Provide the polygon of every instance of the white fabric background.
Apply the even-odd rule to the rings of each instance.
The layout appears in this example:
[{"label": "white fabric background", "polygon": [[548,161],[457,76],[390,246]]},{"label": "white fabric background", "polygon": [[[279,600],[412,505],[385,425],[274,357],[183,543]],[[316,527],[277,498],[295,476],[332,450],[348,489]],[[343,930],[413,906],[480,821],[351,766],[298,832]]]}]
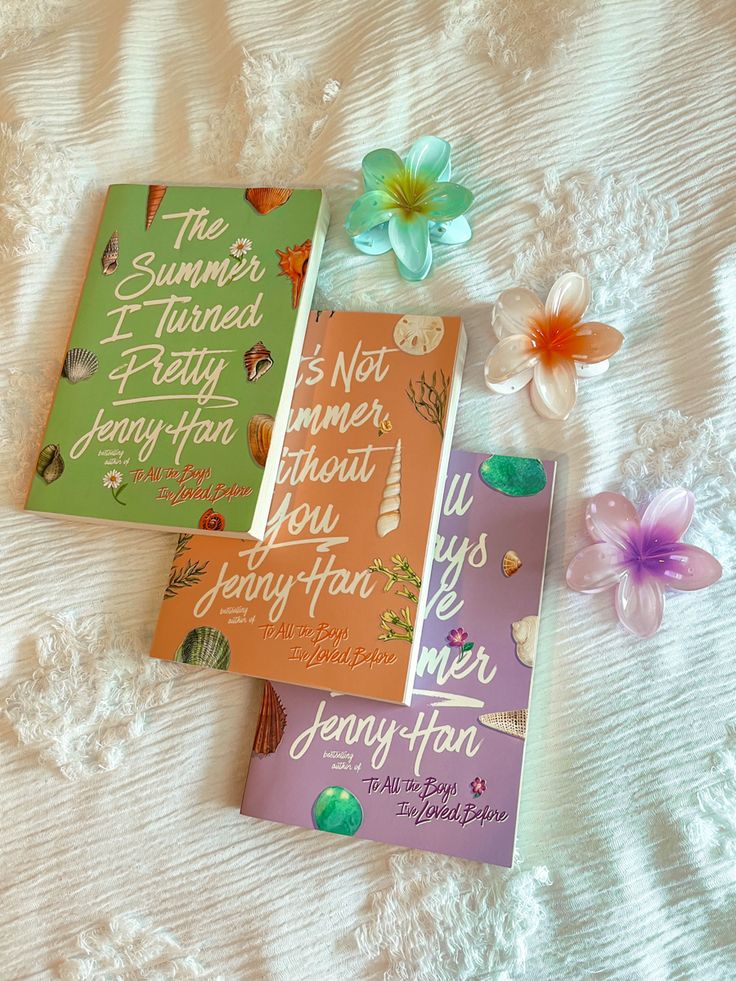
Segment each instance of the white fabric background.
[{"label": "white fabric background", "polygon": [[[727,750],[726,723],[736,716],[732,558],[735,503],[715,435],[680,458],[680,472],[702,483],[703,522],[689,540],[714,548],[725,566],[723,581],[706,593],[672,595],[660,634],[637,642],[616,628],[609,596],[581,597],[564,588],[565,565],[584,540],[582,517],[586,495],[622,486],[624,461],[636,450],[640,423],[674,408],[731,441],[734,430],[736,251],[733,238],[736,171],[736,6],[729,0],[620,0],[544,3],[299,0],[114,0],[2,0],[0,21],[0,121],[12,126],[0,140],[0,332],[3,393],[0,686],[5,697],[37,667],[35,639],[58,613],[107,614],[150,639],[173,546],[172,536],[78,525],[21,514],[16,476],[29,463],[63,351],[106,184],[117,181],[249,183],[270,178],[325,185],[334,209],[318,292],[323,306],[463,313],[471,337],[455,446],[558,458],[559,472],[519,837],[525,867],[547,866],[551,882],[535,890],[545,918],[527,940],[527,978],[724,979],[735,977],[736,783],[736,747]],[[517,977],[522,968],[504,955],[488,910],[504,901],[501,873],[458,862],[441,867],[450,889],[486,883],[481,913],[412,925],[411,910],[394,907],[380,931],[398,943],[373,960],[357,946],[355,929],[374,924],[371,899],[392,886],[391,848],[246,820],[237,814],[260,691],[257,681],[181,670],[166,705],[151,708],[117,768],[69,781],[0,719],[0,978],[50,977],[80,931],[119,914],[136,911],[169,930],[213,972],[244,979],[378,978],[388,968],[406,979]],[[577,409],[564,425],[536,418],[526,392],[495,401],[484,391],[481,366],[490,347],[489,304],[515,277],[544,289],[570,264],[590,270],[610,322],[624,330],[627,342],[605,377],[582,385]],[[403,151],[425,131],[451,141],[456,178],[476,192],[470,245],[438,253],[435,271],[423,285],[401,283],[389,257],[371,260],[353,251],[342,229],[364,151],[381,144]],[[548,168],[591,189],[586,220],[569,194],[547,231],[552,255],[533,248],[539,197]],[[620,197],[605,206],[595,189],[612,174]],[[709,818],[696,795],[709,788],[716,802]],[[711,754],[726,747],[723,772],[711,773]],[[417,852],[406,870],[428,861]],[[695,839],[687,828],[701,814]]]}]

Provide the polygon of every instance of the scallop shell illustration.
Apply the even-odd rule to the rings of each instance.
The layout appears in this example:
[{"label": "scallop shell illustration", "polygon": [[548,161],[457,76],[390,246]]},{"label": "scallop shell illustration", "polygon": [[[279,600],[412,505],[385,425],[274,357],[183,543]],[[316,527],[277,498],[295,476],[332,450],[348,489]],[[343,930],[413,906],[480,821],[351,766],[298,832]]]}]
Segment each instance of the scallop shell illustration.
[{"label": "scallop shell illustration", "polygon": [[286,203],[293,193],[291,189],[275,187],[254,187],[245,189],[245,198],[258,213],[263,215],[267,214]]},{"label": "scallop shell illustration", "polygon": [[444,324],[442,318],[437,317],[414,315],[405,315],[395,324],[393,336],[397,347],[405,353],[417,356],[426,355],[435,349],[440,343],[444,335]]},{"label": "scallop shell illustration", "polygon": [[250,452],[255,463],[259,466],[264,467],[270,445],[274,419],[271,415],[264,414],[256,414],[249,420],[247,429]]},{"label": "scallop shell illustration", "polygon": [[400,521],[401,462],[402,448],[401,439],[398,439],[388,472],[379,510],[379,514],[376,524],[376,532],[381,538],[398,528]]},{"label": "scallop shell illustration", "polygon": [[244,364],[248,380],[255,381],[262,377],[273,365],[273,360],[270,352],[260,340],[244,353]]},{"label": "scallop shell illustration", "polygon": [[539,617],[535,615],[527,615],[520,620],[512,623],[512,634],[516,647],[516,655],[520,662],[528,667],[533,668],[535,662],[539,625]]},{"label": "scallop shell illustration", "polygon": [[509,578],[515,574],[521,568],[523,563],[517,553],[512,550],[507,550],[502,559],[502,571],[504,576]]},{"label": "scallop shell illustration", "polygon": [[67,378],[70,383],[74,384],[92,377],[98,369],[99,363],[95,354],[90,350],[83,348],[71,348],[67,353],[64,362],[62,374]]},{"label": "scallop shell illustration", "polygon": [[517,709],[515,710],[489,713],[479,716],[478,721],[488,728],[523,739],[526,737],[528,713],[528,709]]},{"label": "scallop shell illustration", "polygon": [[152,223],[158,211],[167,189],[166,185],[155,185],[149,185],[147,201],[145,224],[146,231],[150,229]]},{"label": "scallop shell illustration", "polygon": [[101,259],[102,271],[104,275],[111,275],[117,270],[119,255],[119,236],[117,230],[114,230],[103,251]]},{"label": "scallop shell illustration", "polygon": [[254,739],[253,750],[258,755],[269,755],[275,752],[281,742],[286,726],[286,713],[279,697],[271,683],[266,681],[263,693],[257,727]]},{"label": "scallop shell illustration", "polygon": [[307,239],[303,244],[286,248],[283,252],[277,249],[276,253],[279,257],[279,265],[281,274],[290,278],[292,282],[292,307],[297,308],[307,270],[308,262],[311,251],[311,239]]},{"label": "scallop shell illustration", "polygon": [[190,630],[177,650],[174,659],[179,662],[223,670],[227,670],[230,664],[231,650],[229,642],[226,636],[214,627],[202,626]]},{"label": "scallop shell illustration", "polygon": [[37,461],[36,470],[39,476],[41,476],[45,483],[50,484],[59,478],[64,471],[65,465],[58,445],[54,444],[49,444],[40,451]]}]

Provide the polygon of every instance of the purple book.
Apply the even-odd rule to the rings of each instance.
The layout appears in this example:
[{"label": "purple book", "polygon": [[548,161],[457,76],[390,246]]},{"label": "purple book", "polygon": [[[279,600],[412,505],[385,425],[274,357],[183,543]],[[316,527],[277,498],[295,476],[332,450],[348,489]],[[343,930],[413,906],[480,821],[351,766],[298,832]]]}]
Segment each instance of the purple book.
[{"label": "purple book", "polygon": [[[288,685],[266,683],[241,812],[258,818],[428,850],[509,867],[512,863],[555,469],[554,462],[453,451],[448,470],[411,706],[407,707]],[[386,569],[386,590],[403,591],[409,603],[414,585],[404,575],[401,556],[392,556],[392,567]]]}]

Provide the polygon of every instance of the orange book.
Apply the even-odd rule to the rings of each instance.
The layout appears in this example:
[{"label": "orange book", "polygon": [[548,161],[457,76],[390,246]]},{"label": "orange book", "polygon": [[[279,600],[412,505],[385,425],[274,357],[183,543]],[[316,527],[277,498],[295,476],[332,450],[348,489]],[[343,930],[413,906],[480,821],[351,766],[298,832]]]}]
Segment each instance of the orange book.
[{"label": "orange book", "polygon": [[[185,535],[179,538],[153,643],[152,656],[285,682],[407,704],[411,695],[419,638],[414,626],[423,620],[428,578],[460,388],[466,344],[461,321],[456,317],[320,311],[311,314],[279,466],[276,490],[263,542]],[[268,454],[268,418],[256,415],[248,425],[249,452],[262,467]]]}]

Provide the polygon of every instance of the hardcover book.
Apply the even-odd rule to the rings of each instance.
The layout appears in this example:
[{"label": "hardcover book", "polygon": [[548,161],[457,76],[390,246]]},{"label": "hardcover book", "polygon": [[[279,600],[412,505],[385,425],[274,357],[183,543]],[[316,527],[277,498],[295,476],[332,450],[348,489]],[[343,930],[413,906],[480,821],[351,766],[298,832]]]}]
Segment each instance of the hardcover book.
[{"label": "hardcover book", "polygon": [[[278,463],[277,488],[264,540],[258,543],[196,537],[179,540],[153,644],[153,656],[396,702],[409,699],[417,644],[413,626],[421,620],[426,593],[421,584],[428,574],[456,411],[465,347],[464,333],[459,318],[324,311],[311,314],[283,450]],[[260,430],[251,431],[252,453],[262,452]]]},{"label": "hardcover book", "polygon": [[[110,186],[26,504],[29,510],[95,521],[119,521],[162,529],[263,538],[328,218],[327,199],[321,190],[143,185]],[[271,456],[249,452],[249,434],[254,428],[275,447]]]},{"label": "hardcover book", "polygon": [[555,469],[554,463],[453,451],[436,544],[411,707],[402,707],[266,681],[241,813],[273,821],[434,851],[508,867],[512,864]]}]

